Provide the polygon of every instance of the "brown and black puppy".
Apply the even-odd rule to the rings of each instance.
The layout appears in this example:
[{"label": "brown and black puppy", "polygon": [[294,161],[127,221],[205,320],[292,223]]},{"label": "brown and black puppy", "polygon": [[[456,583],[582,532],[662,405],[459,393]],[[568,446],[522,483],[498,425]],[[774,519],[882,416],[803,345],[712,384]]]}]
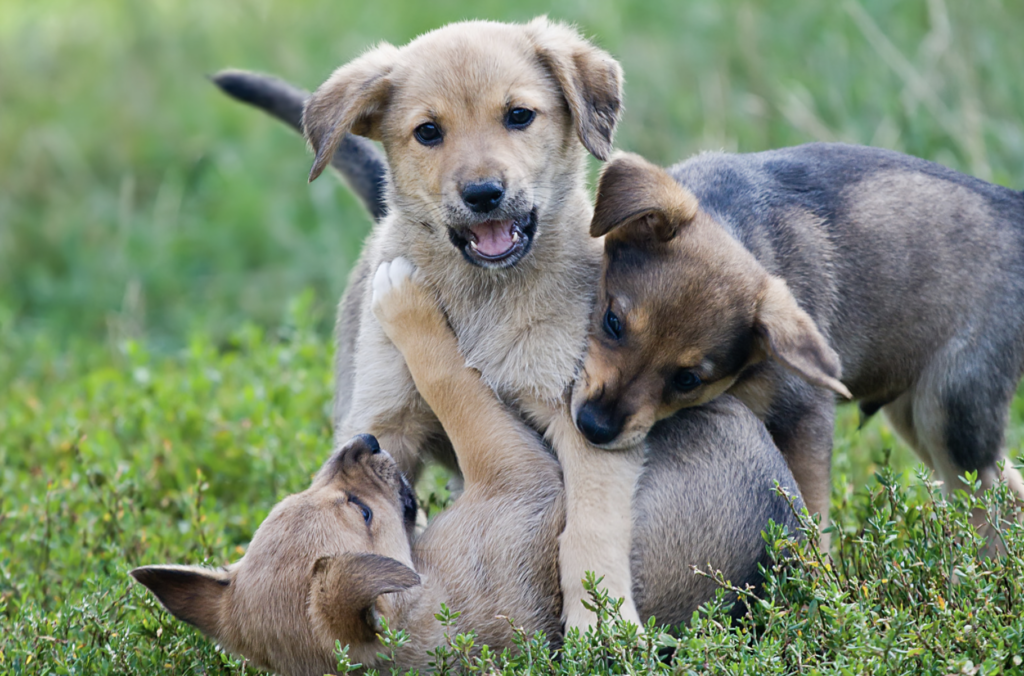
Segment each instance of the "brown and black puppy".
[{"label": "brown and black puppy", "polygon": [[[610,448],[634,444],[660,419],[728,392],[746,403],[763,420],[788,461],[809,508],[827,518],[835,395],[858,400],[865,417],[882,408],[894,427],[951,491],[965,471],[976,470],[985,488],[999,480],[998,464],[1005,459],[1004,434],[1009,406],[1024,367],[1024,195],[910,156],[879,149],[839,144],[814,144],[754,154],[705,153],[665,171],[634,155],[619,155],[602,174],[591,233],[606,238],[601,297],[593,319],[589,352],[572,397],[576,424],[593,443]],[[1021,475],[1007,463],[1002,475],[1023,498]]]},{"label": "brown and black puppy", "polygon": [[[461,613],[456,630],[477,632],[476,646],[512,647],[513,633],[505,615],[531,634],[542,630],[557,644],[561,635],[558,548],[566,513],[561,470],[539,436],[498,400],[476,370],[466,367],[454,336],[430,293],[414,281],[412,265],[401,259],[380,266],[372,283],[375,316],[401,353],[417,387],[448,433],[465,477],[465,492],[414,541],[410,537],[417,507],[391,456],[366,434],[350,440],[326,462],[310,488],[279,503],[257,531],[243,559],[221,571],[189,566],[148,566],[131,571],[175,616],[196,626],[228,650],[246,656],[256,665],[285,674],[317,676],[334,671],[334,640],[350,645],[350,657],[368,668],[383,667],[376,635],[382,615],[393,629],[406,630],[411,641],[395,655],[399,669],[429,669],[429,650],[444,643],[444,629],[435,617],[442,603]],[[714,593],[714,583],[691,572],[689,565],[719,569],[737,585],[760,582],[758,564],[768,563],[762,533],[769,520],[795,528],[789,505],[772,490],[775,480],[796,496],[796,484],[762,424],[736,399],[726,396],[708,405],[689,410],[657,426],[650,435],[652,447],[632,505],[637,517],[632,548],[633,591],[642,617],[678,625]]]}]

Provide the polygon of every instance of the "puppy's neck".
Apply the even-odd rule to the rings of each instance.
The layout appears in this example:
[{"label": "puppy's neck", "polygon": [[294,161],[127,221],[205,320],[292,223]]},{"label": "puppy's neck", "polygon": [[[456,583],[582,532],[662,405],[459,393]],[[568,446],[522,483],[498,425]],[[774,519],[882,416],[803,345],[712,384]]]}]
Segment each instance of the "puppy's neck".
[{"label": "puppy's neck", "polygon": [[485,270],[460,260],[452,266],[429,266],[423,269],[450,319],[468,364],[480,370],[484,378],[502,397],[555,403],[574,379],[586,346],[587,329],[600,275],[601,243],[588,235],[592,209],[586,190],[580,185],[552,202],[556,208],[539,215],[536,238],[529,255],[509,270]]}]

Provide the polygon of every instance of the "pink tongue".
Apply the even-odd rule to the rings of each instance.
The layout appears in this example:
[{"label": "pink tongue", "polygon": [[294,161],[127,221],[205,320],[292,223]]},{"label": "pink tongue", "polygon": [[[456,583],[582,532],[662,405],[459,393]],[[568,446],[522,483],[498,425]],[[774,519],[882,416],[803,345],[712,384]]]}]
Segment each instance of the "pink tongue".
[{"label": "pink tongue", "polygon": [[476,247],[479,252],[490,257],[499,256],[509,251],[513,247],[512,234],[512,220],[505,220],[499,221],[491,220],[471,227],[470,229],[476,237]]}]

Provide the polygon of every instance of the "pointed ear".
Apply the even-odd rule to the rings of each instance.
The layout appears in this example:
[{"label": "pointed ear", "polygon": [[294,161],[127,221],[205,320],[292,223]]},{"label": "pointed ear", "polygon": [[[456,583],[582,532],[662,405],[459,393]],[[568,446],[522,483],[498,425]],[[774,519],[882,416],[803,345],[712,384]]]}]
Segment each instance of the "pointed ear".
[{"label": "pointed ear", "polygon": [[311,622],[325,630],[332,637],[343,641],[372,640],[376,630],[373,608],[379,595],[401,591],[420,584],[420,578],[416,572],[396,560],[378,555],[361,553],[319,558],[315,563],[309,595],[308,610]]},{"label": "pointed ear", "polygon": [[581,37],[577,31],[568,25],[550,21],[545,17],[538,17],[525,26],[525,31],[541,59],[556,79],[570,110],[579,137],[583,145],[598,159],[606,160],[611,152],[614,133],[622,107],[622,69],[612,56]]},{"label": "pointed ear", "polygon": [[801,309],[784,281],[777,277],[769,276],[759,296],[755,320],[755,328],[762,350],[811,384],[829,389],[849,400],[854,397],[840,381],[841,370],[839,357],[821,334],[811,317]]},{"label": "pointed ear", "polygon": [[594,214],[590,230],[592,237],[600,237],[618,229],[621,237],[636,238],[652,237],[657,241],[664,242],[672,239],[682,227],[691,222],[698,212],[698,202],[695,196],[672,178],[667,171],[632,153],[617,153],[611,162],[605,166],[600,177]]},{"label": "pointed ear", "polygon": [[230,584],[230,574],[226,571],[190,566],[168,565],[143,566],[130,571],[131,576],[150,590],[167,610],[179,619],[199,628],[203,633],[217,640],[221,631],[221,610],[224,598]]},{"label": "pointed ear", "polygon": [[338,69],[306,100],[302,120],[303,133],[317,155],[310,172],[309,182],[318,177],[330,162],[335,152],[347,133],[363,136],[376,140],[380,139],[379,123],[390,96],[391,86],[388,77],[397,59],[398,49],[383,42],[372,50]]}]

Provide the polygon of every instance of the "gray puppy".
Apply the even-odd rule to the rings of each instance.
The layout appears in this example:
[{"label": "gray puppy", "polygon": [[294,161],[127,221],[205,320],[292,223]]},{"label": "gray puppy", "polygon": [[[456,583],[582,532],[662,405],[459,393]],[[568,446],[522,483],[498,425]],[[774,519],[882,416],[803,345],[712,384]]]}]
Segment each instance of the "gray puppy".
[{"label": "gray puppy", "polygon": [[[586,361],[572,397],[576,422],[591,442],[612,449],[641,439],[657,420],[728,391],[749,405],[764,421],[789,463],[809,508],[827,518],[835,393],[858,400],[865,418],[882,409],[893,426],[951,491],[959,485],[958,476],[975,469],[985,489],[999,480],[1009,404],[1024,370],[1024,195],[925,161],[887,150],[840,144],[814,144],[753,154],[705,153],[664,171],[635,155],[620,154],[603,172],[591,234],[605,237],[604,274]],[[1001,476],[1024,498],[1021,475],[1007,462]]]}]

